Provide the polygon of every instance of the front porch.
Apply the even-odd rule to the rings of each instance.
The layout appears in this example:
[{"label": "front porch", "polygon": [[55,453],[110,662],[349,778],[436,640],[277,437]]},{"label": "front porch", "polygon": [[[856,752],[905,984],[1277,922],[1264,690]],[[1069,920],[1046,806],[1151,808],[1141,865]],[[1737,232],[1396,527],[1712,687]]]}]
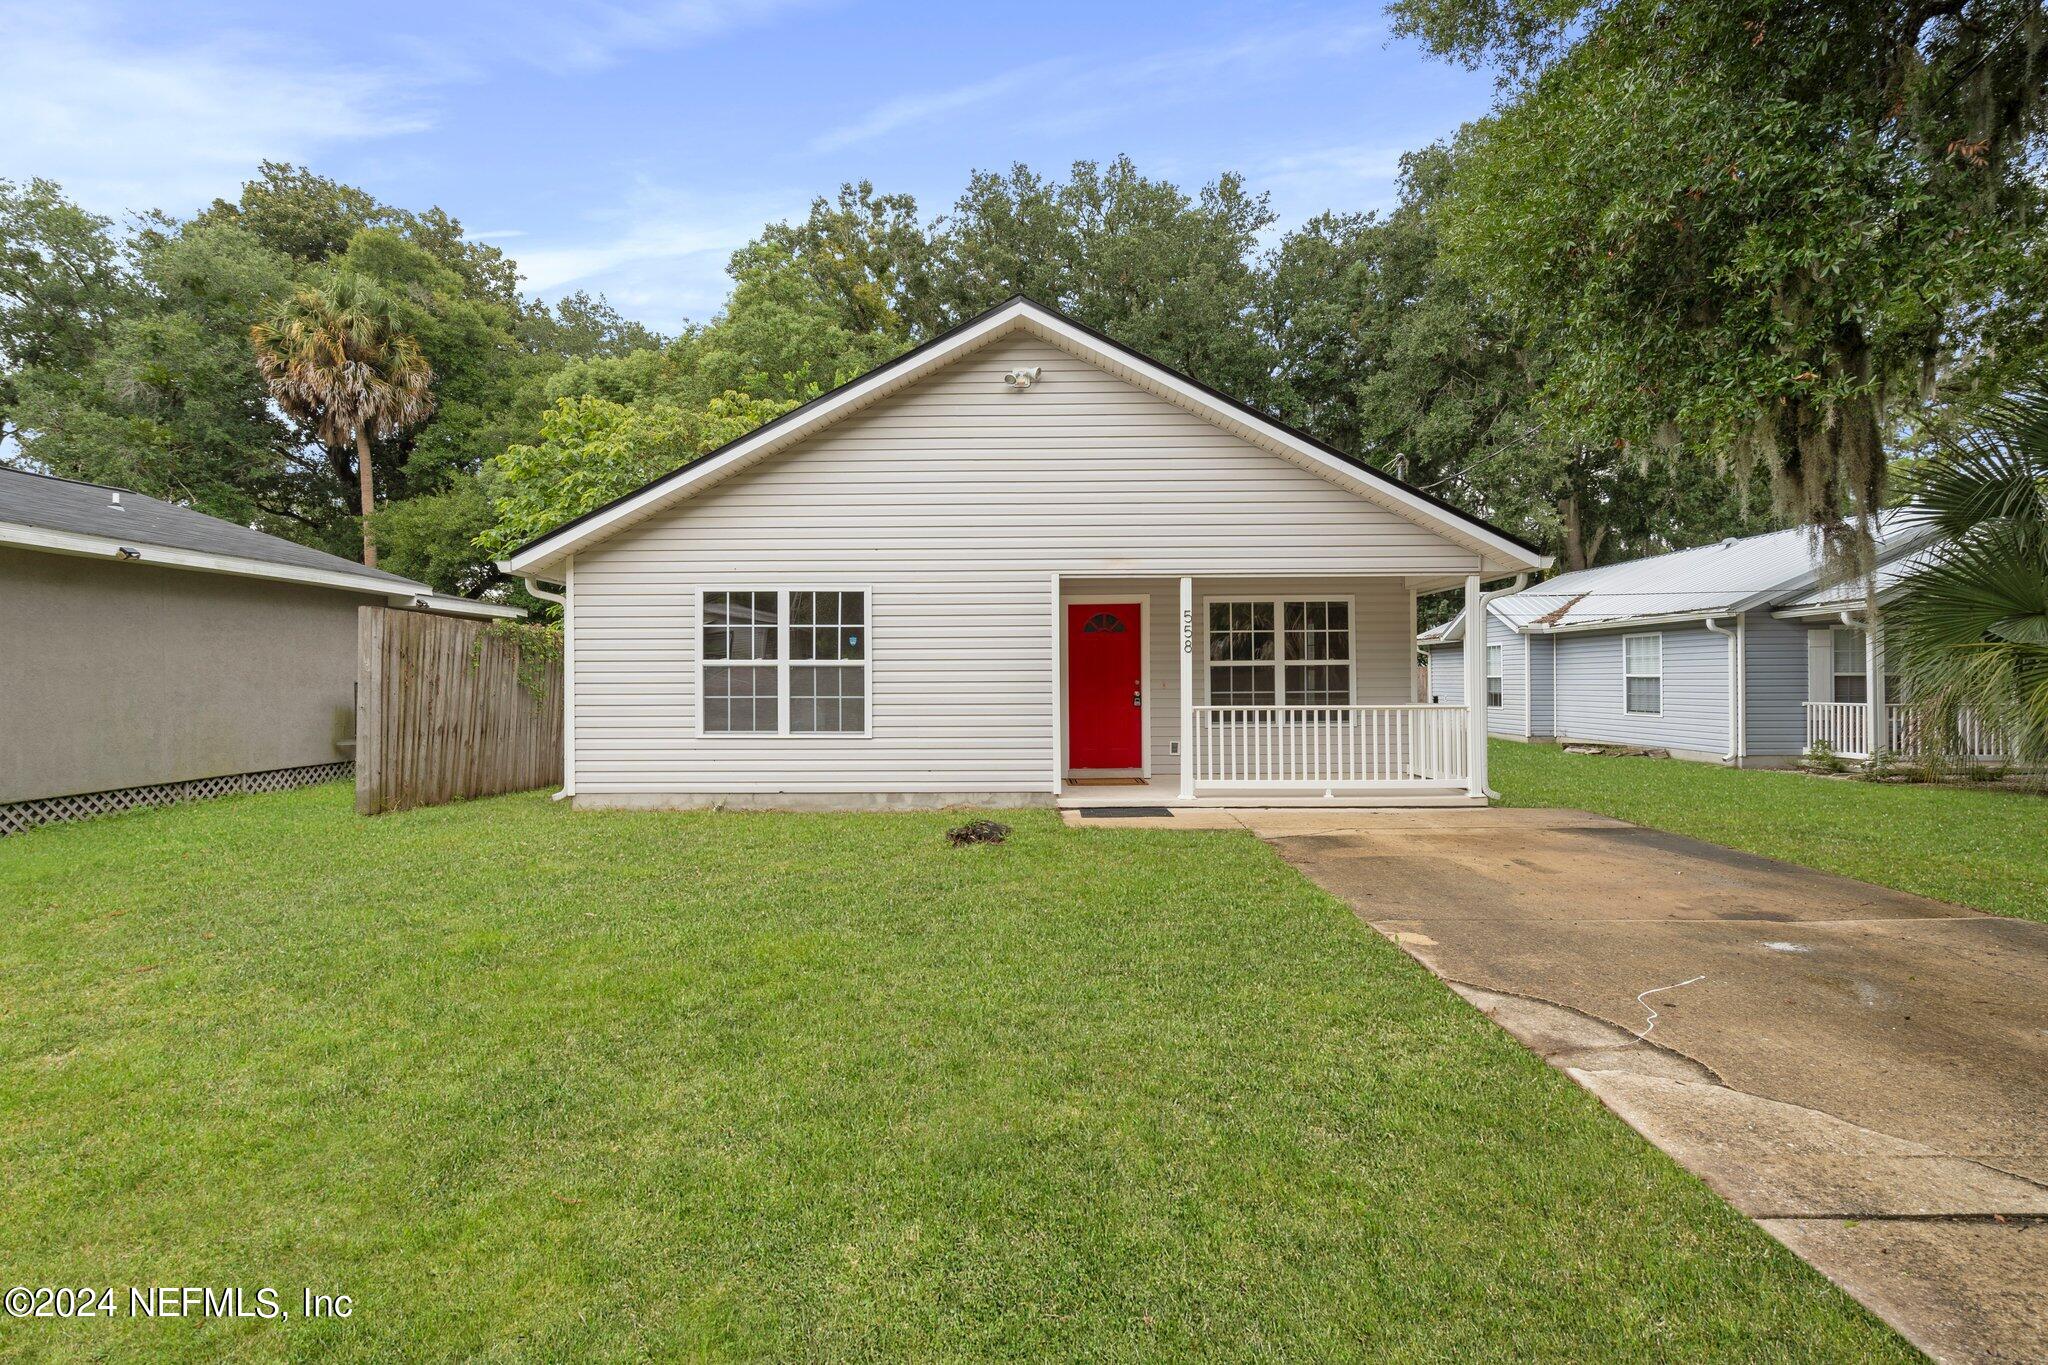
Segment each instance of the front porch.
[{"label": "front porch", "polygon": [[[1824,751],[1842,759],[1867,760],[1874,756],[1870,740],[1874,710],[1883,710],[1883,752],[1899,758],[1929,757],[1939,748],[1922,715],[1911,705],[1881,703],[1877,708],[1866,702],[1811,702],[1805,703],[1807,751]],[[1970,762],[2002,762],[2008,751],[1998,736],[1974,716],[1966,714],[1959,718],[1955,756]]]},{"label": "front porch", "polygon": [[1447,585],[1401,576],[1319,576],[1309,577],[1098,577],[1057,579],[1059,806],[1270,807],[1468,806],[1485,804],[1484,740],[1468,707],[1428,703],[1418,695],[1415,661],[1415,596]]},{"label": "front porch", "polygon": [[1182,797],[1177,777],[1136,779],[1114,785],[1078,784],[1069,779],[1056,798],[1055,807],[1064,810],[1086,810],[1099,808],[1160,807],[1174,810],[1466,808],[1485,807],[1486,799],[1472,797],[1461,784],[1403,784],[1372,788],[1340,785],[1321,795],[1290,788],[1253,786],[1240,789],[1206,789],[1205,794]]}]

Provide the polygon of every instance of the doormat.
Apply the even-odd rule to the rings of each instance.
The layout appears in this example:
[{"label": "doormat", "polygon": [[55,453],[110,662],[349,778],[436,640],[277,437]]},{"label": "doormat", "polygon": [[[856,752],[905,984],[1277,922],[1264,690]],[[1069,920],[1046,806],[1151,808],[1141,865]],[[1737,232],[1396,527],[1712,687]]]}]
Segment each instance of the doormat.
[{"label": "doormat", "polygon": [[1130,807],[1088,807],[1078,808],[1078,815],[1084,818],[1102,819],[1172,817],[1172,809],[1161,806],[1134,806]]},{"label": "doormat", "polygon": [[1142,777],[1114,777],[1075,777],[1066,779],[1067,785],[1080,786],[1145,786],[1147,780]]}]

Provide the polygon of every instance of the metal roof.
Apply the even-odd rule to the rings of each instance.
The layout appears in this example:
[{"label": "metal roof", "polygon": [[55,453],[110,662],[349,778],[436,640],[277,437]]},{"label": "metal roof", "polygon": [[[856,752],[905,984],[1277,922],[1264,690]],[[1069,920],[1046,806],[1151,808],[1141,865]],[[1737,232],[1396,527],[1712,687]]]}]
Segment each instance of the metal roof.
[{"label": "metal roof", "polygon": [[[1808,591],[1781,604],[1775,609],[1782,614],[1818,614],[1832,611],[1861,610],[1865,604],[1865,585],[1862,579],[1857,578]],[[1932,547],[1902,555],[1878,567],[1873,576],[1879,598],[1885,598],[1910,574],[1928,566],[1935,561],[1938,552]]]},{"label": "metal roof", "polygon": [[[1799,527],[1565,574],[1492,603],[1496,616],[1515,629],[1557,630],[1649,619],[1700,617],[1742,611],[1812,589],[1821,579],[1823,564],[1818,535],[1812,528]],[[1890,515],[1882,520],[1877,532],[1879,561],[1891,560],[1920,544],[1931,532]]]},{"label": "metal roof", "polygon": [[[1518,632],[1582,629],[1650,620],[1691,619],[1734,613],[1776,603],[1840,603],[1838,609],[1850,609],[1862,602],[1862,582],[1820,585],[1823,566],[1817,531],[1799,527],[1564,574],[1489,603],[1490,614]],[[1933,533],[1930,528],[1887,513],[1877,530],[1880,588],[1897,581],[1902,560]],[[1422,644],[1446,643],[1462,638],[1463,613],[1417,637]]]}]

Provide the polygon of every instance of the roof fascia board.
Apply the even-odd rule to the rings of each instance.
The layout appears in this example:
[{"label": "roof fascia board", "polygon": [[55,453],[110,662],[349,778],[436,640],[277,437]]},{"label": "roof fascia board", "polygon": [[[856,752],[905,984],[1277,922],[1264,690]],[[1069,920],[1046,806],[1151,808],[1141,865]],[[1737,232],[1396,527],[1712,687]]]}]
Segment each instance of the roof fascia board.
[{"label": "roof fascia board", "polygon": [[1723,607],[1665,614],[1616,617],[1584,622],[1544,626],[1531,624],[1523,628],[1521,633],[1550,635],[1631,629],[1637,627],[1687,623],[1727,617],[1738,614],[1737,608]]},{"label": "roof fascia board", "polygon": [[155,545],[140,540],[132,542],[11,523],[0,523],[0,545],[86,557],[118,559],[124,547],[142,551],[141,564],[351,591],[410,602],[415,595],[431,591],[423,584],[397,583],[336,572]]},{"label": "roof fascia board", "polygon": [[790,414],[791,423],[769,423],[749,436],[539,540],[497,562],[509,576],[534,573],[599,536],[684,497],[933,372],[1016,325],[1121,377],[1143,376],[1145,386],[1280,457],[1304,465],[1351,492],[1506,566],[1504,573],[1548,567],[1552,560],[1390,481],[1379,480],[1308,441],[1129,350],[1114,345],[1029,300],[1016,299]]},{"label": "roof fascia board", "polygon": [[419,595],[411,599],[411,605],[428,613],[457,617],[514,620],[526,618],[525,609],[504,604],[432,593]]}]

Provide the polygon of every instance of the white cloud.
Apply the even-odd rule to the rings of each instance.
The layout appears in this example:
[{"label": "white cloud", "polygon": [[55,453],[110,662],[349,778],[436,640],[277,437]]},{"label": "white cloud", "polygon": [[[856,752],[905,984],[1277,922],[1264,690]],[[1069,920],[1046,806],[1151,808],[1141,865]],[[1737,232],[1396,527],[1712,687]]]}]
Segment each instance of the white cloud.
[{"label": "white cloud", "polygon": [[263,158],[305,160],[329,145],[417,132],[431,125],[430,111],[416,85],[392,70],[307,62],[253,36],[224,36],[179,43],[133,41],[97,10],[83,5],[0,9],[0,49],[7,52],[7,79],[0,83],[0,176],[57,178],[76,199],[105,212],[162,208],[181,215],[234,188]]},{"label": "white cloud", "polygon": [[576,5],[546,4],[523,10],[493,6],[466,25],[477,41],[456,49],[443,38],[400,31],[369,35],[307,23],[309,13],[287,12],[293,30],[202,26],[168,15],[153,29],[97,0],[36,5],[0,0],[0,52],[6,53],[6,75],[0,82],[0,177],[47,176],[87,206],[108,213],[161,208],[181,216],[238,187],[262,159],[313,162],[329,149],[394,139],[431,129],[447,89],[486,78],[490,66],[521,60],[555,71],[590,72],[645,51],[675,48],[772,18],[807,0],[611,0]]},{"label": "white cloud", "polygon": [[1072,63],[1053,61],[1016,69],[986,80],[922,95],[905,96],[885,102],[851,122],[820,135],[811,145],[813,151],[826,152],[884,136],[902,128],[920,126],[943,114],[952,113],[1003,98],[1065,76]]},{"label": "white cloud", "polygon": [[1362,210],[1389,207],[1396,201],[1404,147],[1384,144],[1351,144],[1283,154],[1253,164],[1247,175],[1253,188],[1269,191],[1282,220],[1330,209]]},{"label": "white cloud", "polygon": [[561,238],[533,235],[515,253],[526,287],[549,301],[579,289],[604,294],[615,306],[659,329],[673,331],[686,319],[704,320],[722,305],[730,285],[724,271],[733,249],[757,235],[764,223],[802,214],[806,201],[800,196],[686,194],[642,182],[626,194],[622,208],[586,217],[584,231]]},{"label": "white cloud", "polygon": [[546,4],[521,14],[495,7],[480,24],[495,36],[494,51],[546,68],[583,72],[598,71],[639,51],[673,48],[772,20],[812,0],[639,0],[597,0],[579,4]]},{"label": "white cloud", "polygon": [[1141,99],[1155,109],[1164,103],[1200,101],[1211,87],[1208,82],[1220,77],[1241,80],[1314,56],[1344,55],[1384,30],[1377,24],[1346,20],[1281,31],[1264,31],[1232,41],[1171,48],[1146,55],[1097,58],[1070,57],[1018,67],[995,76],[922,95],[901,97],[885,102],[818,137],[811,150],[827,152],[926,125],[943,116],[985,106],[1006,106],[1012,116],[1036,126],[1051,124],[1073,130],[1109,119]]}]

